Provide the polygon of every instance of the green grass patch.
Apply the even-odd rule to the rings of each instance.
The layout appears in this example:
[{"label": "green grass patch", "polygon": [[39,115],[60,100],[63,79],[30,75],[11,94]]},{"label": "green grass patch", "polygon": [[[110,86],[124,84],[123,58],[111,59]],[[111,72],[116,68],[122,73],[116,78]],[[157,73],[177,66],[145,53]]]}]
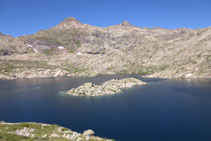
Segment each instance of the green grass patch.
[{"label": "green grass patch", "polygon": [[21,68],[20,69],[24,68],[28,69],[37,68],[49,69],[53,69],[57,67],[56,66],[48,65],[47,62],[43,61],[38,61],[22,60],[6,60],[8,61],[3,61],[3,62],[0,66],[0,71],[3,70],[4,70],[5,73],[8,73],[15,69]]}]

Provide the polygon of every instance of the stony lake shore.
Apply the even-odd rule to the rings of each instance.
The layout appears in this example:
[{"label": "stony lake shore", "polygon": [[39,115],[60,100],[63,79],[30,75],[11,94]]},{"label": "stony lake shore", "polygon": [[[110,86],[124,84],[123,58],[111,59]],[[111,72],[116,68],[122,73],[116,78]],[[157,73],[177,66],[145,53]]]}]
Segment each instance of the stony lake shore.
[{"label": "stony lake shore", "polygon": [[146,84],[146,83],[138,79],[134,78],[126,78],[122,79],[113,79],[105,82],[101,85],[96,85],[92,83],[89,82],[82,85],[76,88],[72,88],[71,90],[64,92],[60,92],[64,94],[69,94],[75,96],[97,96],[110,95],[115,94],[121,92],[121,90],[126,88],[130,88],[136,85],[142,85]]},{"label": "stony lake shore", "polygon": [[54,125],[39,123],[26,122],[24,123],[9,123],[1,121],[0,124],[0,140],[3,141],[38,141],[36,140],[43,141],[113,141],[110,139],[102,138],[94,136],[94,131],[90,129],[86,130],[82,133],[79,133],[71,130],[67,128],[62,127],[58,125]]}]

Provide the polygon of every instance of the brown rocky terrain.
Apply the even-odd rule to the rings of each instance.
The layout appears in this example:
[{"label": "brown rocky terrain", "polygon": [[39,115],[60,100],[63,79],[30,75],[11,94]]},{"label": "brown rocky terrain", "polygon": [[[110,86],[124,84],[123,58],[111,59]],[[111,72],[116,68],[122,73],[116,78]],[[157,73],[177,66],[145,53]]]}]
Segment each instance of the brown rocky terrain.
[{"label": "brown rocky terrain", "polygon": [[[18,39],[10,37],[11,39],[16,41],[14,49],[19,50],[12,53],[2,53],[0,57],[0,78],[5,79],[41,77],[74,76],[93,76],[103,74],[127,73],[140,74],[147,74],[147,77],[178,78],[211,78],[211,27],[199,29],[186,29],[182,28],[176,29],[148,28],[142,28],[136,27],[125,21],[121,24],[107,27],[97,27],[81,23],[81,22],[74,18],[67,18],[56,26],[49,29],[40,31],[34,34],[20,37]],[[0,48],[4,47],[9,48],[10,43],[5,43],[4,36],[0,35]],[[20,51],[20,44],[27,50],[34,49],[31,51]]]},{"label": "brown rocky terrain", "polygon": [[19,40],[21,39],[10,37],[12,36],[3,35],[5,34],[0,33],[0,56],[5,55],[20,54],[24,54],[29,53],[34,51],[33,48],[29,48],[26,44],[21,41]]}]

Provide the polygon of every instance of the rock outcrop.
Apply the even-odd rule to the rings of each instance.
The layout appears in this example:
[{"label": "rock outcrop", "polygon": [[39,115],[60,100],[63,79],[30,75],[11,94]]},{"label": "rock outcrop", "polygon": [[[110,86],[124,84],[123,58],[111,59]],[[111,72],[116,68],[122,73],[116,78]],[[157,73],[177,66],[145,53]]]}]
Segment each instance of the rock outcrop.
[{"label": "rock outcrop", "polygon": [[66,92],[62,92],[60,93],[70,94],[76,96],[97,96],[110,95],[115,94],[121,92],[121,90],[126,88],[130,88],[136,85],[142,85],[146,83],[134,78],[126,78],[124,79],[113,79],[109,81],[104,82],[102,85],[96,85],[92,83],[89,82],[82,85],[76,88],[74,88]]},{"label": "rock outcrop", "polygon": [[89,129],[87,131],[86,129],[83,133],[83,136],[93,136],[95,133],[93,130]]},{"label": "rock outcrop", "polygon": [[48,141],[57,140],[61,141],[65,140],[76,141],[83,141],[87,140],[98,141],[112,141],[111,139],[107,139],[94,136],[94,131],[89,129],[89,130],[84,131],[84,133],[79,133],[71,130],[67,128],[62,127],[58,125],[53,124],[55,125],[28,122],[24,123],[12,123],[0,122],[0,140],[4,141],[8,141],[12,140],[17,141],[24,141],[28,140],[32,141],[43,140]]}]

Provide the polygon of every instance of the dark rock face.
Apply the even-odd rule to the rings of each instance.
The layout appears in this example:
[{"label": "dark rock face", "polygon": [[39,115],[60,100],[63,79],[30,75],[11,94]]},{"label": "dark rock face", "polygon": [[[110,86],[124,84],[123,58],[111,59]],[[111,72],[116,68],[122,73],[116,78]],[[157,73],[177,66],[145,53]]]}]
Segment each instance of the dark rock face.
[{"label": "dark rock face", "polygon": [[31,46],[35,49],[39,51],[40,51],[53,48],[56,48],[61,44],[52,42],[45,40],[35,40]]}]

